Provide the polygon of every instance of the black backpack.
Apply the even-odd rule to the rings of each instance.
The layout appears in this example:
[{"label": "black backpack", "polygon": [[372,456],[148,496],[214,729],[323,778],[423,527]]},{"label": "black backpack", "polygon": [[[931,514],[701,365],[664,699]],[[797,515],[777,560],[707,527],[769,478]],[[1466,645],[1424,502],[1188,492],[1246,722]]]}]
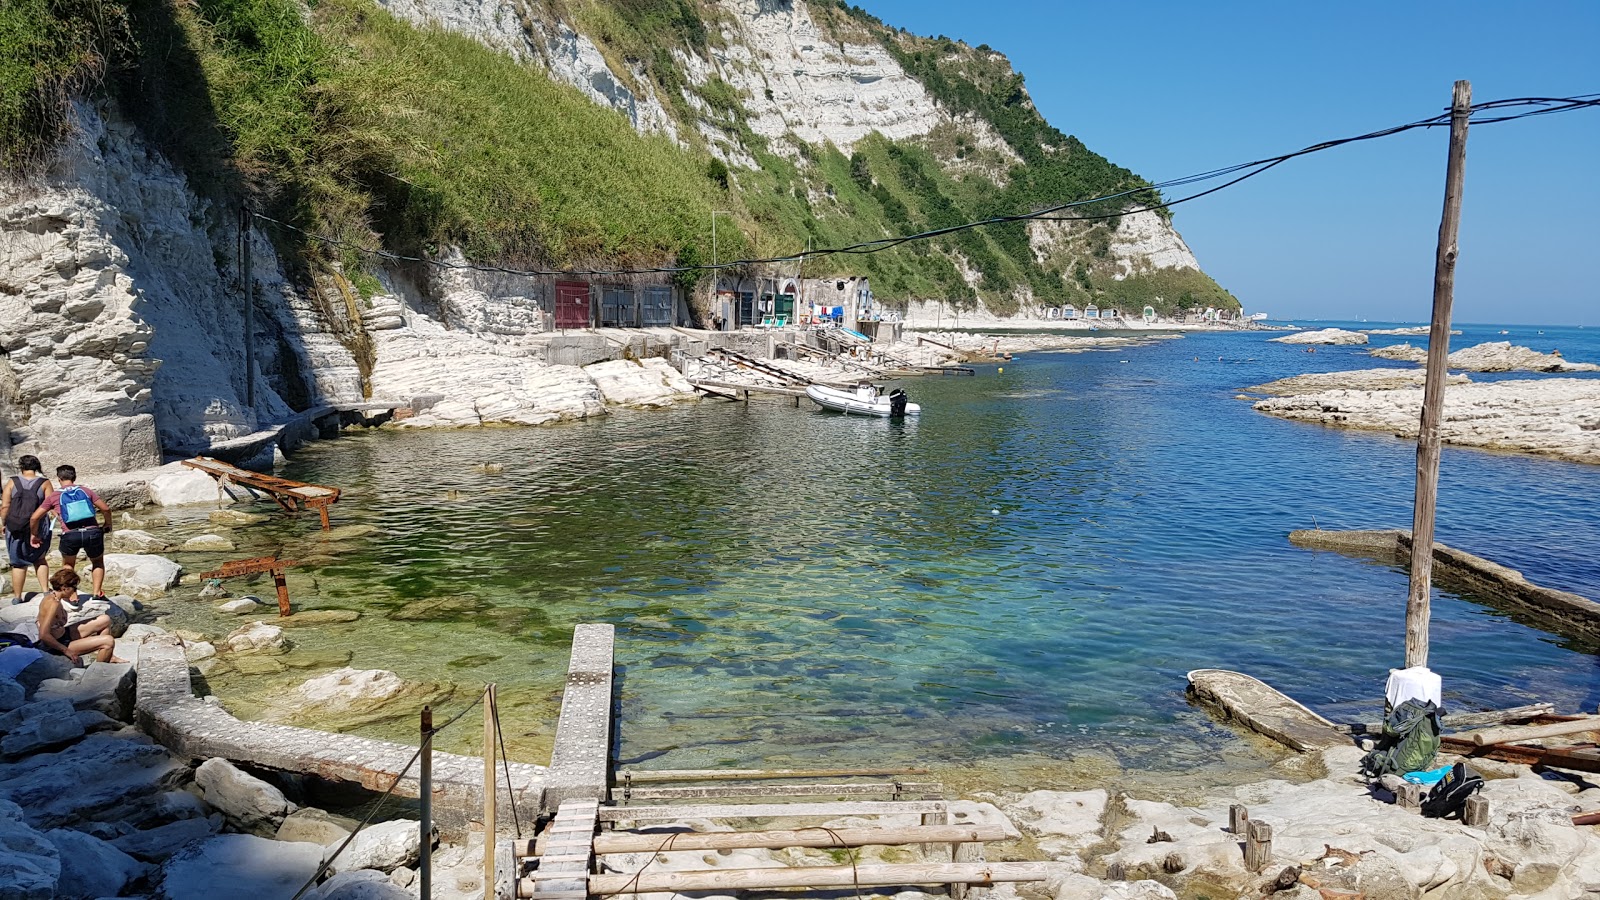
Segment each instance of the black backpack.
[{"label": "black backpack", "polygon": [[41,476],[32,488],[25,487],[20,476],[12,476],[12,491],[11,502],[4,521],[4,528],[13,533],[23,533],[29,530],[31,516],[43,501],[45,479]]},{"label": "black backpack", "polygon": [[1428,791],[1421,804],[1420,810],[1423,816],[1433,818],[1460,817],[1470,796],[1483,788],[1484,778],[1461,762],[1457,762],[1448,773]]}]

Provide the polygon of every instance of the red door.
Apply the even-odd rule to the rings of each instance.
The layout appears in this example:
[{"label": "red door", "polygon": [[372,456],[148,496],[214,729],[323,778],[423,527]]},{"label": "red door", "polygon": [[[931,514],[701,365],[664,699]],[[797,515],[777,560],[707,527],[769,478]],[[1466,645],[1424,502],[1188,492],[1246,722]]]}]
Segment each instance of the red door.
[{"label": "red door", "polygon": [[574,328],[588,328],[591,324],[591,310],[589,285],[584,282],[570,282],[562,281],[556,283],[555,328],[559,329]]}]

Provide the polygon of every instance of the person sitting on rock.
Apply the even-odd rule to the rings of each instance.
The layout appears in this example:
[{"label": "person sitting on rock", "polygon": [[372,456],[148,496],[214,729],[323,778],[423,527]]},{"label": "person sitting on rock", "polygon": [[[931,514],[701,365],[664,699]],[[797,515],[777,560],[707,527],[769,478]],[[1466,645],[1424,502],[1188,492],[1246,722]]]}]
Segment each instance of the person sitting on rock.
[{"label": "person sitting on rock", "polygon": [[[60,550],[64,568],[75,571],[78,553],[82,551],[91,563],[94,600],[104,600],[103,587],[105,573],[104,560],[104,536],[112,531],[110,508],[90,489],[76,484],[76,469],[70,465],[61,465],[56,470],[59,486],[33,514],[31,523],[36,532],[39,521],[47,514],[54,512],[64,528],[60,540]],[[99,513],[104,513],[104,526],[100,522]]]},{"label": "person sitting on rock", "polygon": [[64,656],[75,665],[79,664],[82,654],[93,653],[98,662],[125,662],[114,656],[115,639],[110,632],[111,620],[109,615],[103,614],[83,622],[68,625],[69,615],[78,608],[78,586],[81,580],[73,569],[63,569],[53,574],[49,582],[51,589],[43,597],[37,619],[39,637],[35,644],[37,648]]},{"label": "person sitting on rock", "polygon": [[52,537],[48,517],[44,518],[39,531],[33,534],[40,540],[30,540],[34,513],[54,491],[49,479],[40,474],[41,464],[37,456],[25,455],[17,460],[22,473],[7,480],[0,492],[0,520],[3,524],[13,587],[13,603],[21,603],[28,569],[35,569],[41,592],[49,592],[48,580],[50,575],[47,557]]}]

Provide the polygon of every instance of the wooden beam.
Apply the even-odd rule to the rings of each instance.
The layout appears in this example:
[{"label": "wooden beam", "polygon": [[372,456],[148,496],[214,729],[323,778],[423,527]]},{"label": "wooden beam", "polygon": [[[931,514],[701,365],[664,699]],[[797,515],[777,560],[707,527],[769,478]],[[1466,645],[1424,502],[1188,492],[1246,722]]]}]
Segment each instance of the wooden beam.
[{"label": "wooden beam", "polygon": [[1475,746],[1481,747],[1493,745],[1518,743],[1545,738],[1600,730],[1600,716],[1590,716],[1564,722],[1540,725],[1489,728],[1456,736],[1471,740]]},{"label": "wooden beam", "polygon": [[1422,410],[1417,441],[1416,474],[1412,556],[1406,618],[1405,667],[1428,665],[1432,550],[1434,531],[1440,449],[1440,427],[1443,411],[1455,269],[1457,261],[1466,144],[1471,107],[1470,82],[1463,80],[1454,83],[1444,205],[1437,243],[1432,312]]},{"label": "wooden beam", "polygon": [[670,834],[607,833],[596,836],[593,842],[594,853],[600,854],[737,849],[766,849],[889,846],[919,843],[970,843],[1007,840],[1010,836],[1005,827],[998,825],[920,826],[873,828],[810,828],[745,832],[693,832]]},{"label": "wooden beam", "polygon": [[624,770],[618,773],[619,780],[640,783],[714,780],[753,780],[799,778],[884,777],[907,775],[926,775],[929,770],[923,768],[901,769],[782,769],[760,770],[738,769],[666,770]]},{"label": "wooden beam", "polygon": [[[1501,724],[1548,715],[1554,712],[1554,705],[1550,703],[1539,703],[1506,709],[1444,716],[1441,720],[1441,725],[1454,729],[1467,729]],[[1336,730],[1349,734],[1381,734],[1383,727],[1383,722],[1370,723],[1352,723],[1336,725]]]},{"label": "wooden beam", "polygon": [[941,863],[787,867],[737,870],[696,870],[677,872],[644,872],[637,874],[591,875],[588,880],[588,893],[603,896],[627,893],[754,890],[794,887],[836,887],[941,884],[991,885],[996,883],[1042,881],[1063,870],[1062,864],[1045,862],[994,862],[990,863]]},{"label": "wooden beam", "polygon": [[814,816],[916,815],[947,811],[948,803],[943,800],[927,801],[846,801],[807,803],[738,804],[666,806],[606,807],[599,810],[599,820],[603,822],[630,821],[668,821],[693,818],[768,818]]},{"label": "wooden beam", "polygon": [[840,797],[870,795],[903,795],[920,799],[943,795],[943,785],[935,782],[881,783],[832,784],[705,785],[699,786],[634,788],[628,787],[611,790],[613,803],[623,799],[627,802],[660,800],[800,796],[825,797]]}]

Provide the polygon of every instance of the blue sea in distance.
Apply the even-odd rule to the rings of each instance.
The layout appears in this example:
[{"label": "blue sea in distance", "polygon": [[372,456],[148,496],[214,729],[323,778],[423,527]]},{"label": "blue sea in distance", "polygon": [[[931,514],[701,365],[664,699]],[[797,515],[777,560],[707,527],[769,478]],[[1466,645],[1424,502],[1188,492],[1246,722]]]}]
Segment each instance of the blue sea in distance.
[{"label": "blue sea in distance", "polygon": [[[1185,672],[1202,666],[1243,670],[1334,716],[1377,710],[1388,668],[1402,665],[1407,574],[1399,568],[1291,546],[1291,529],[1410,527],[1415,445],[1386,434],[1332,429],[1268,418],[1234,396],[1253,385],[1304,372],[1395,366],[1355,348],[1270,344],[1277,332],[1198,333],[1137,347],[1087,353],[1030,353],[971,377],[929,377],[903,382],[925,414],[905,423],[847,418],[777,402],[691,404],[554,427],[370,433],[315,445],[296,457],[284,475],[344,486],[336,523],[371,522],[382,531],[317,571],[321,602],[366,609],[349,634],[297,630],[296,639],[351,648],[355,665],[468,684],[496,680],[519,739],[549,742],[572,623],[615,622],[622,716],[618,756],[658,767],[771,764],[1000,766],[1013,759],[1107,758],[1130,770],[1183,772],[1240,749],[1240,737],[1185,701]],[[1536,582],[1600,598],[1600,466],[1446,447],[1441,464],[1438,539],[1520,569]],[[1596,646],[1555,636],[1486,599],[1435,591],[1431,659],[1453,707],[1476,710],[1539,701],[1592,712],[1600,701]],[[1499,339],[1600,363],[1600,329],[1460,324],[1453,348]],[[484,607],[447,622],[379,619],[420,598],[469,595]],[[1373,346],[1426,339],[1373,336]],[[219,694],[250,688],[214,679]]]}]

